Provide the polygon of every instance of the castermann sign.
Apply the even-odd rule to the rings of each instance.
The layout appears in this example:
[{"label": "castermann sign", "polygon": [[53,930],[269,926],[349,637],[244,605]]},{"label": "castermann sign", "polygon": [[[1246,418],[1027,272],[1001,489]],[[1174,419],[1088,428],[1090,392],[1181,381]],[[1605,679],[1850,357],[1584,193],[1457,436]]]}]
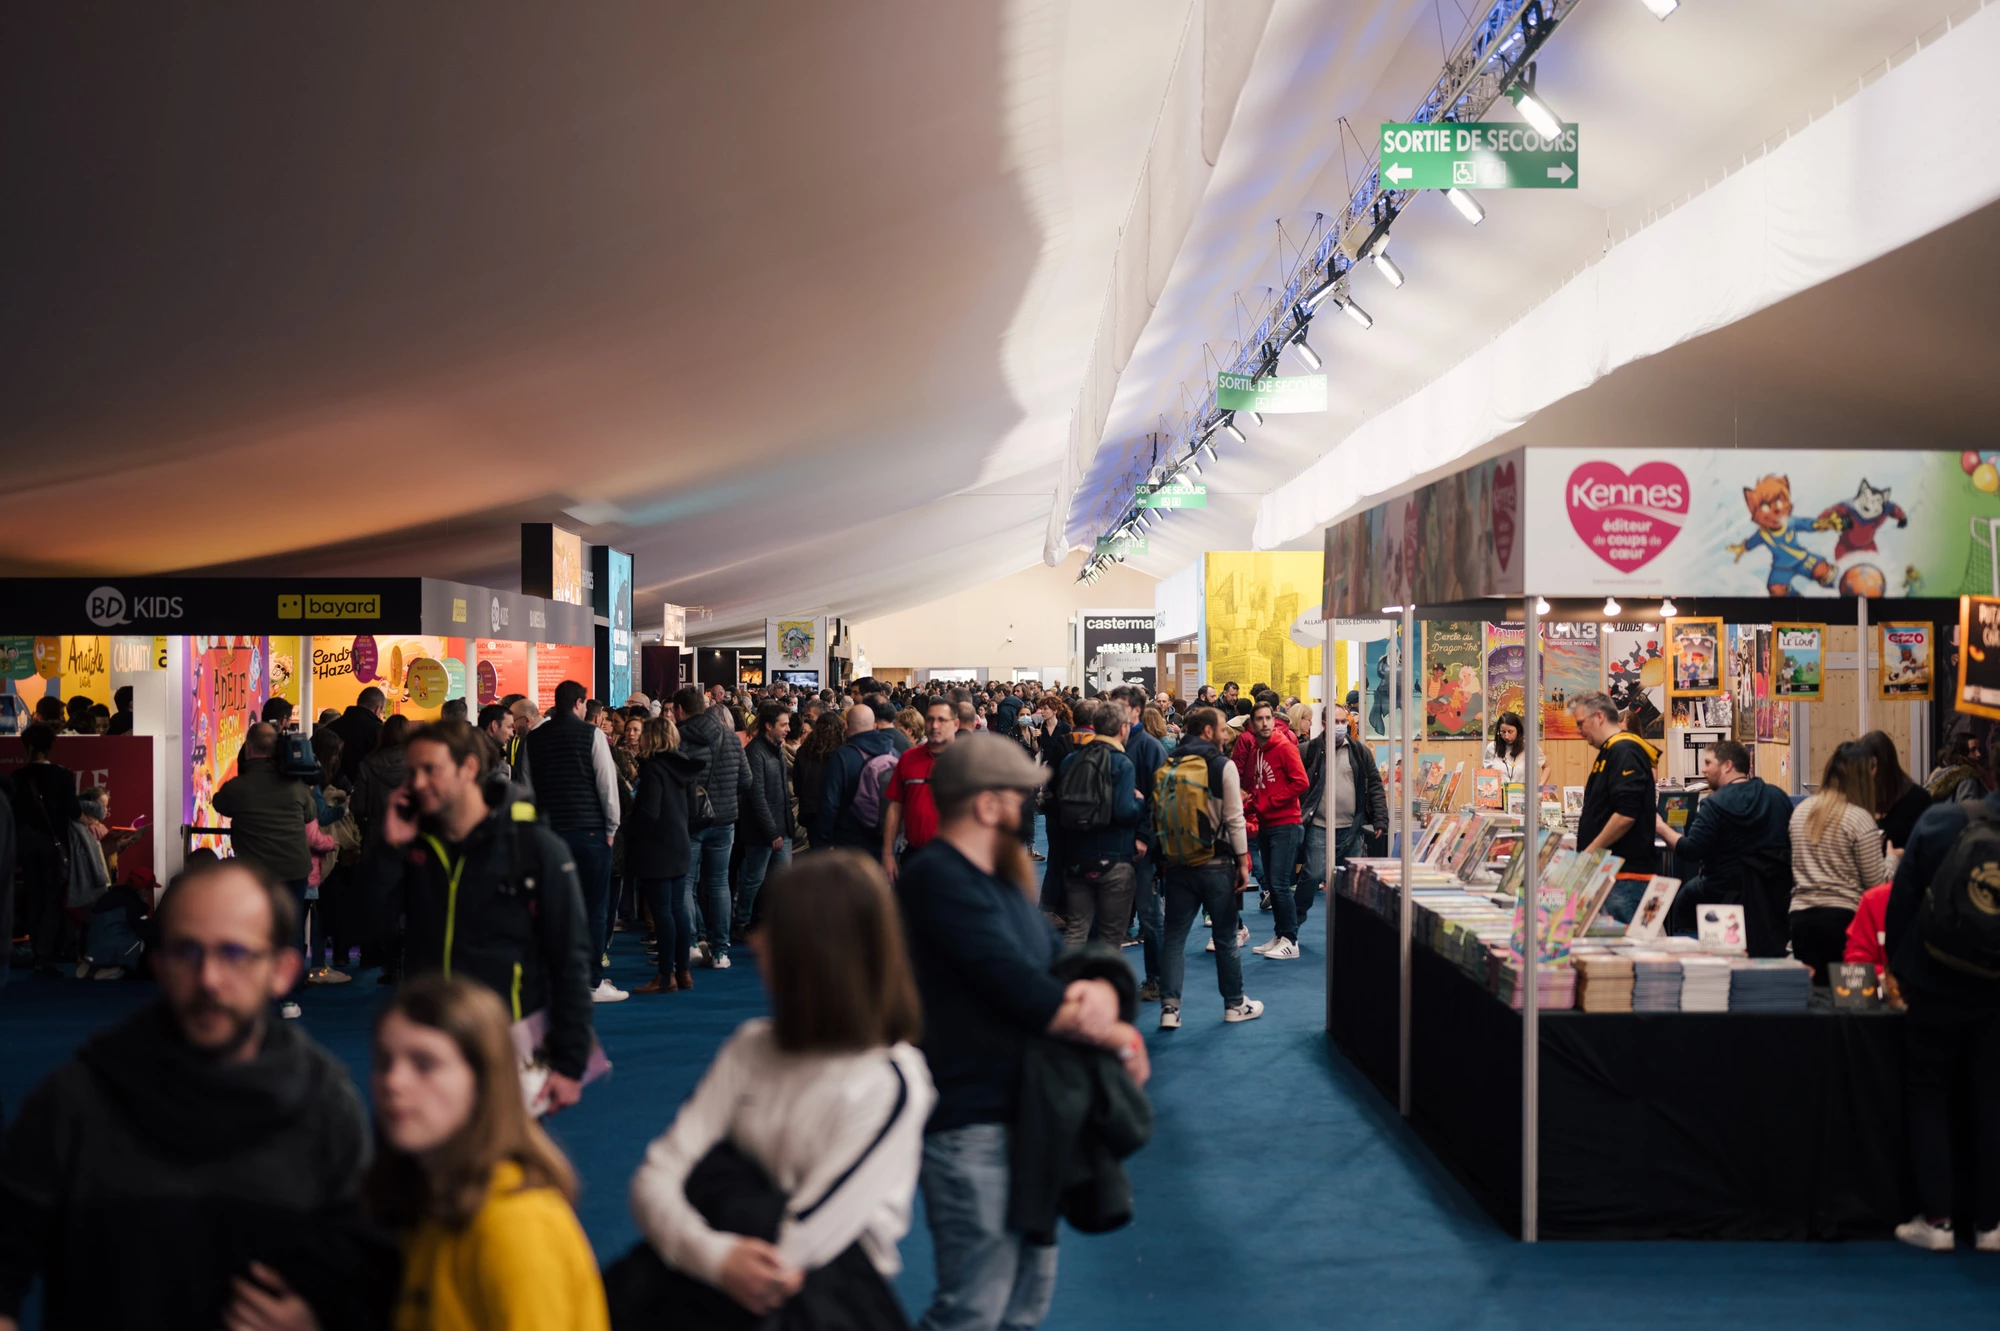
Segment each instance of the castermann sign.
[{"label": "castermann sign", "polygon": [[1547,139],[1530,126],[1505,121],[1439,124],[1385,123],[1380,126],[1379,158],[1383,183],[1394,189],[1576,189],[1578,182],[1578,125],[1565,123],[1561,136]]}]

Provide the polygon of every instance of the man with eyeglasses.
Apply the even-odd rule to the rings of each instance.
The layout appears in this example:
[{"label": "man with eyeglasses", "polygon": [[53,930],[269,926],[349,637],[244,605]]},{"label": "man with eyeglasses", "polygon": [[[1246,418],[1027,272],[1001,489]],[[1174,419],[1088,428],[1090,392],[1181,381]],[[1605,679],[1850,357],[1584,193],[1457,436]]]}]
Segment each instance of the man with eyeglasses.
[{"label": "man with eyeglasses", "polygon": [[342,1065],[293,1023],[272,1020],[271,1004],[290,989],[304,962],[292,943],[294,901],[289,894],[243,860],[223,860],[189,870],[161,900],[155,961],[162,1000],[93,1039],[27,1097],[0,1153],[0,1331],[15,1331],[30,1284],[42,1279],[46,1325],[124,1327],[362,1324],[370,1314],[357,1199],[368,1156],[368,1122]]}]

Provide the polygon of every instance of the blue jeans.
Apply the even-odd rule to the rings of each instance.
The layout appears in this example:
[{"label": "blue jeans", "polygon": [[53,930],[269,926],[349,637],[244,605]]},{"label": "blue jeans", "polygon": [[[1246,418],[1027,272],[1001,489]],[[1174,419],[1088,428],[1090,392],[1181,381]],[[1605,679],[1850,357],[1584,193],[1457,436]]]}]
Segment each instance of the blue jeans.
[{"label": "blue jeans", "polygon": [[641,880],[640,889],[653,918],[659,962],[657,971],[667,977],[688,969],[692,944],[691,904],[684,876],[671,878],[648,878]]},{"label": "blue jeans", "polygon": [[933,1242],[937,1279],[933,1302],[918,1322],[918,1331],[1028,1331],[1042,1322],[1052,1302],[1057,1262],[1057,1247],[1032,1244],[1006,1227],[1010,1166],[1010,1130],[1005,1124],[978,1124],[928,1134],[924,1140],[920,1185]]},{"label": "blue jeans", "polygon": [[1153,858],[1156,849],[1134,863],[1135,879],[1134,913],[1141,942],[1145,980],[1156,981],[1160,974],[1162,940],[1165,932],[1163,902],[1158,883],[1159,873]]},{"label": "blue jeans", "polygon": [[711,957],[720,958],[728,955],[731,914],[729,866],[734,839],[734,825],[730,824],[706,828],[692,834],[690,868],[686,880],[686,897],[701,908],[702,922],[701,935],[708,941]]},{"label": "blue jeans", "polygon": [[1362,826],[1357,823],[1345,827],[1332,829],[1334,842],[1334,864],[1329,866],[1326,861],[1328,829],[1317,824],[1306,826],[1304,840],[1304,878],[1295,888],[1299,922],[1302,926],[1319,891],[1325,886],[1330,868],[1362,853],[1365,841]]},{"label": "blue jeans", "polygon": [[1162,871],[1165,925],[1159,978],[1163,1007],[1180,1007],[1186,966],[1186,942],[1194,919],[1200,911],[1206,909],[1212,919],[1211,934],[1215,947],[1217,982],[1226,1007],[1240,1004],[1243,998],[1242,966],[1238,942],[1238,900],[1234,888],[1234,861],[1221,854],[1211,863],[1194,867],[1168,866]]},{"label": "blue jeans", "polygon": [[792,843],[788,837],[778,849],[763,841],[746,845],[741,867],[741,883],[735,907],[734,926],[738,933],[746,933],[750,925],[755,901],[768,873],[783,869],[789,865],[792,855]]},{"label": "blue jeans", "polygon": [[604,977],[602,940],[608,935],[612,853],[603,831],[565,830],[558,833],[571,851],[582,891],[587,936],[591,942],[589,982],[594,990]]},{"label": "blue jeans", "polygon": [[1303,828],[1297,824],[1261,827],[1255,838],[1254,854],[1261,854],[1264,887],[1272,894],[1275,935],[1297,941],[1299,912],[1293,889],[1297,857],[1303,834]]}]

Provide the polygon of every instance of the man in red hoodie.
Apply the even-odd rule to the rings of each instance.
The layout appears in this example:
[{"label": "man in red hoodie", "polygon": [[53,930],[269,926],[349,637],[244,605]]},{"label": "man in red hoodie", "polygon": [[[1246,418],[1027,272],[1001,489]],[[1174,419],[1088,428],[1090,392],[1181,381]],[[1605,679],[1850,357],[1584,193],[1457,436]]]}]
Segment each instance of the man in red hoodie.
[{"label": "man in red hoodie", "polygon": [[1272,897],[1275,930],[1273,940],[1252,950],[1268,959],[1298,959],[1296,899],[1293,888],[1297,857],[1303,834],[1300,799],[1311,786],[1289,726],[1277,717],[1273,702],[1260,699],[1231,756],[1239,771],[1247,819],[1254,817],[1254,836],[1260,855],[1264,883]]}]

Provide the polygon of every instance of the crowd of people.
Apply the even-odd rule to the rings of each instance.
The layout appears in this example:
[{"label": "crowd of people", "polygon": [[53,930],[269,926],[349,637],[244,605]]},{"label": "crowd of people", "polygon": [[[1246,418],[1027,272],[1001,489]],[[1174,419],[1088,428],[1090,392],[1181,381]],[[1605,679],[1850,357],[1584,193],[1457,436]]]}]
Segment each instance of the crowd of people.
[{"label": "crowd of people", "polygon": [[[695,689],[606,707],[565,681],[547,712],[519,697],[413,724],[373,687],[302,734],[288,703],[268,704],[213,802],[228,822],[228,855],[198,850],[138,923],[144,938],[126,970],[158,981],[160,1001],[90,1042],[18,1107],[0,1154],[0,1329],[38,1280],[51,1325],[221,1325],[229,1328],[703,1325],[705,1297],[757,1316],[793,1306],[837,1311],[858,1326],[903,1324],[887,1283],[921,1187],[938,1267],[926,1328],[1033,1327],[1053,1299],[1058,1218],[1101,1229],[1130,1213],[1119,1164],[1150,1132],[1141,1004],[1158,1002],[1160,1030],[1179,1029],[1187,933],[1206,914],[1225,1024],[1262,1014],[1242,983],[1243,897],[1260,878],[1274,919],[1264,956],[1293,959],[1334,826],[1337,855],[1382,798],[1363,751],[1335,724],[1337,789],[1326,793],[1298,750],[1308,717],[1267,691],[1184,702],[1123,686],[1096,697],[1030,686],[885,687],[865,678],[846,691]],[[756,953],[772,1013],[739,1029],[631,1180],[631,1205],[646,1241],[600,1274],[572,1210],[575,1173],[537,1121],[577,1104],[609,1062],[596,1033],[595,1005],[689,991],[746,945]],[[50,762],[54,730],[35,725],[21,738],[31,763],[7,782],[0,843],[37,882],[62,827],[89,814],[72,774]],[[297,1025],[313,990],[372,970],[392,989],[373,1029],[372,1125],[342,1067]],[[87,950],[59,893],[32,896],[27,942],[52,968]],[[98,1280],[92,1260],[136,1224],[150,1236],[134,1282]],[[616,930],[638,933],[653,976],[629,993],[606,974]],[[1073,1104],[1078,1082],[1100,1087],[1098,1109]],[[1122,954],[1143,947],[1143,983]]]}]

